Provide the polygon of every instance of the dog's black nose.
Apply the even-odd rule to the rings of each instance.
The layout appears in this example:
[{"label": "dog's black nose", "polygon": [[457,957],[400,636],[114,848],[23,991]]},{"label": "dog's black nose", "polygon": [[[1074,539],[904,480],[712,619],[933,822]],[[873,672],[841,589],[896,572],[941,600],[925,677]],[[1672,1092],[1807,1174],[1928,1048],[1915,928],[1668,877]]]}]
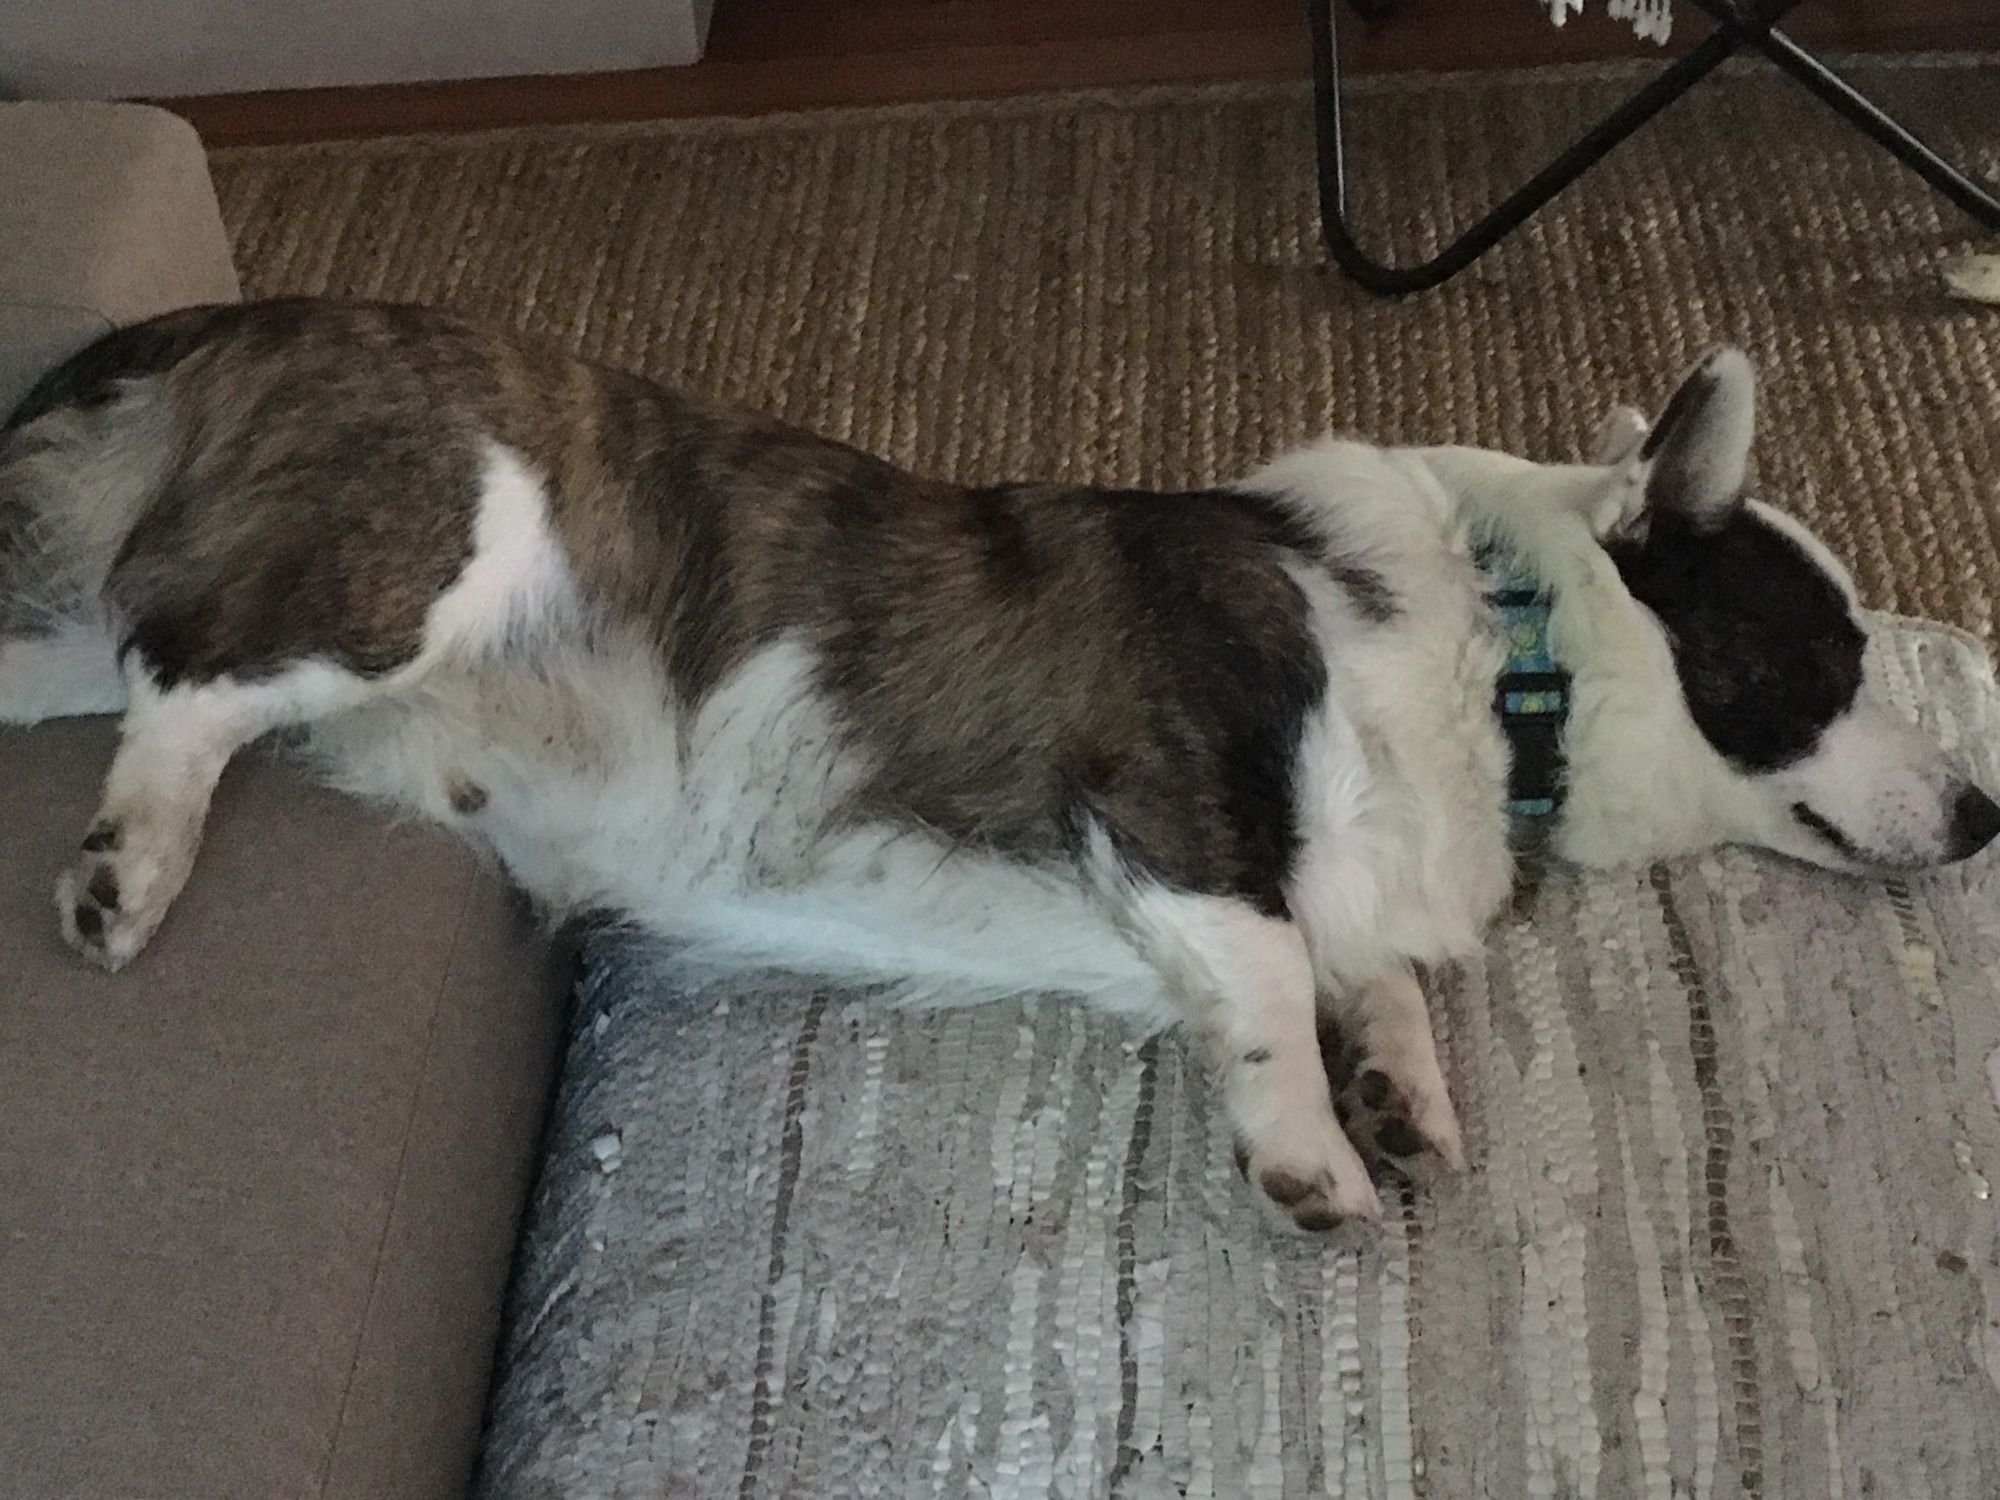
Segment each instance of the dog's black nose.
[{"label": "dog's black nose", "polygon": [[1959,795],[1954,806],[1950,850],[1950,857],[1955,860],[1964,859],[1984,848],[2000,834],[2000,805],[1976,786],[1967,786]]}]

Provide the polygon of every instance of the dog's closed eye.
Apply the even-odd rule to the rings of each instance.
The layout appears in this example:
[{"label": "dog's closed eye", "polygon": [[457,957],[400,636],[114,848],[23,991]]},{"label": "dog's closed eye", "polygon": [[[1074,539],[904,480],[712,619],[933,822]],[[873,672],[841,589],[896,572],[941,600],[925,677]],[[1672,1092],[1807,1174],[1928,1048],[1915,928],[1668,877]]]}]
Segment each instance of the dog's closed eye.
[{"label": "dog's closed eye", "polygon": [[1793,818],[1844,857],[1859,862],[1862,857],[1860,851],[1837,826],[1803,802],[1796,802],[1790,808]]}]

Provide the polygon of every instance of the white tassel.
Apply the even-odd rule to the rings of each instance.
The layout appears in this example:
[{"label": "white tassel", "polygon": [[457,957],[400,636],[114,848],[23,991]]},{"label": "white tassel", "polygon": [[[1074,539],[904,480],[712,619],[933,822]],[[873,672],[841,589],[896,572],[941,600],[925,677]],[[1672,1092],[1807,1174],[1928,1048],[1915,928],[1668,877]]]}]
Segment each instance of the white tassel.
[{"label": "white tassel", "polygon": [[[1637,37],[1663,45],[1669,40],[1672,25],[1671,0],[1607,0],[1608,13],[1614,18],[1631,21]],[[1586,0],[1542,0],[1553,24],[1561,27],[1572,13],[1581,13]]]},{"label": "white tassel", "polygon": [[1670,0],[1609,0],[1608,11],[1613,18],[1631,20],[1637,37],[1663,45],[1670,39],[1672,21]]},{"label": "white tassel", "polygon": [[1953,295],[1971,301],[2000,305],[2000,254],[1960,256],[1946,263],[1940,268],[1946,285]]}]

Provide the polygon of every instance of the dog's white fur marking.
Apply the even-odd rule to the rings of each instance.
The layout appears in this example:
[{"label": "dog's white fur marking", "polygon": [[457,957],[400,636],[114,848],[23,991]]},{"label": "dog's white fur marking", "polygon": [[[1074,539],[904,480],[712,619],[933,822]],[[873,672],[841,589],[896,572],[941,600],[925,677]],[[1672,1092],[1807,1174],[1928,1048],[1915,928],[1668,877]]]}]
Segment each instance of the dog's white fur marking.
[{"label": "dog's white fur marking", "polygon": [[1286,895],[1311,949],[1320,985],[1354,986],[1410,960],[1439,960],[1474,950],[1511,877],[1503,808],[1491,792],[1506,779],[1506,748],[1491,711],[1492,684],[1505,652],[1483,616],[1483,586],[1452,501],[1425,465],[1405,455],[1356,443],[1327,442],[1287,457],[1250,480],[1250,487],[1284,497],[1310,517],[1341,517],[1340,547],[1380,573],[1399,600],[1423,601],[1385,629],[1363,629],[1346,594],[1323,576],[1299,570],[1293,574],[1311,607],[1314,632],[1330,671],[1329,692],[1308,722],[1300,753],[1302,855]]},{"label": "dog's white fur marking", "polygon": [[483,473],[473,533],[473,552],[459,579],[431,606],[423,650],[415,669],[420,672],[451,654],[486,652],[539,637],[573,618],[576,594],[569,566],[551,525],[545,489],[518,454],[490,440],[484,446]]},{"label": "dog's white fur marking", "polygon": [[1250,1179],[1267,1185],[1275,1172],[1294,1189],[1271,1194],[1295,1212],[1321,1210],[1338,1217],[1379,1217],[1380,1202],[1364,1164],[1335,1117],[1317,1042],[1313,964],[1295,924],[1258,914],[1237,901],[1183,894],[1118,872],[1106,838],[1092,841],[1098,884],[1109,893],[1125,931],[1156,967],[1214,1051],[1223,1081],[1226,1107],[1240,1137]]},{"label": "dog's white fur marking", "polygon": [[1613,407],[1600,421],[1588,450],[1588,463],[1601,466],[1618,465],[1631,456],[1643,441],[1649,429],[1648,421],[1637,408],[1622,404]]},{"label": "dog's white fur marking", "polygon": [[[1961,785],[1952,767],[1915,728],[1886,708],[1865,685],[1860,701],[1826,730],[1811,756],[1771,778],[1781,795],[1812,810],[1874,864],[1918,868],[1946,858],[1953,833],[1954,798]],[[1794,819],[1773,819],[1763,843],[1818,863],[1862,869],[1862,861],[1839,856]]]},{"label": "dog's white fur marking", "polygon": [[[435,672],[414,692],[320,724],[312,746],[342,785],[457,823],[493,848],[521,883],[559,914],[605,910],[681,944],[680,961],[694,969],[791,968],[891,986],[915,1004],[958,1003],[1059,988],[1158,1025],[1173,1018],[1156,976],[1071,873],[951,848],[933,837],[835,821],[842,799],[859,774],[812,685],[812,656],[801,643],[783,640],[758,652],[716,688],[686,724],[657,665],[636,646],[557,647],[533,660]],[[460,777],[488,794],[478,813],[463,817],[449,806],[447,787]]]},{"label": "dog's white fur marking", "polygon": [[[27,668],[41,668],[42,700],[62,703],[68,712],[88,711],[94,702],[126,702],[121,745],[109,773],[95,824],[116,839],[109,848],[88,849],[58,883],[57,900],[66,939],[110,968],[121,968],[152,936],[191,871],[213,789],[234,752],[271,729],[304,725],[396,695],[422,681],[443,661],[499,651],[516,632],[542,629],[572,598],[567,572],[551,531],[541,488],[515,456],[491,444],[475,522],[473,552],[460,578],[431,608],[423,647],[412,665],[373,681],[325,661],[305,660],[270,678],[242,682],[229,677],[162,688],[138,652],[113,666],[108,631],[87,628],[73,635],[9,644],[0,669],[10,669],[17,652]],[[28,695],[0,693],[9,714]],[[97,914],[91,931],[79,927],[79,908]],[[106,671],[121,683],[114,693]],[[94,886],[102,895],[85,903]]]},{"label": "dog's white fur marking", "polygon": [[[120,744],[107,778],[95,825],[111,834],[109,847],[89,848],[58,882],[57,903],[66,939],[113,970],[126,964],[152,936],[185,883],[199,847],[210,800],[223,770],[237,750],[270,729],[307,720],[357,699],[357,678],[319,663],[305,663],[265,682],[239,683],[227,678],[162,690],[137,657],[128,657],[124,671],[128,700]],[[82,897],[97,892],[87,907],[96,913],[95,931],[79,926]]]}]

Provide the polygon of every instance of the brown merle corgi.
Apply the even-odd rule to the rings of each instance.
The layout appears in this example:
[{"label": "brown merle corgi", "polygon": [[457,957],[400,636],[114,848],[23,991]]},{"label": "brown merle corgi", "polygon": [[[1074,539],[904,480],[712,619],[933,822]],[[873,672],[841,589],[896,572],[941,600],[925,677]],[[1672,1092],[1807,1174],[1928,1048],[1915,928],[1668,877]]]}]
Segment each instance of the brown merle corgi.
[{"label": "brown merle corgi", "polygon": [[[1521,767],[1495,699],[1508,666],[1485,560],[1503,556],[1542,600],[1560,720],[1542,728],[1544,842],[1555,857],[1599,866],[1740,841],[1837,868],[1927,865],[1970,855],[2000,830],[2000,809],[1869,692],[1864,619],[1844,571],[1800,525],[1744,494],[1754,395],[1745,357],[1723,349],[1691,373],[1650,431],[1628,410],[1613,414],[1593,462],[1544,464],[1489,451],[1321,442],[1224,487],[1164,494],[1026,483],[972,488],[915,476],[855,449],[413,308],[294,301],[189,310],[107,336],[44,379],[0,436],[0,722],[122,711],[124,736],[75,864],[57,883],[62,933],[90,961],[117,970],[151,941],[193,866],[211,791],[230,756],[259,735],[291,729],[335,782],[449,824],[488,847],[552,916],[601,912],[674,941],[693,968],[768,966],[887,985],[931,1003],[1060,990],[1156,1024],[1185,1020],[1211,1044],[1247,1177],[1302,1227],[1378,1211],[1363,1153],[1462,1155],[1416,972],[1474,949],[1511,886],[1510,815]],[[1357,1066],[1334,1098],[1317,1038],[1332,1025]]]}]

